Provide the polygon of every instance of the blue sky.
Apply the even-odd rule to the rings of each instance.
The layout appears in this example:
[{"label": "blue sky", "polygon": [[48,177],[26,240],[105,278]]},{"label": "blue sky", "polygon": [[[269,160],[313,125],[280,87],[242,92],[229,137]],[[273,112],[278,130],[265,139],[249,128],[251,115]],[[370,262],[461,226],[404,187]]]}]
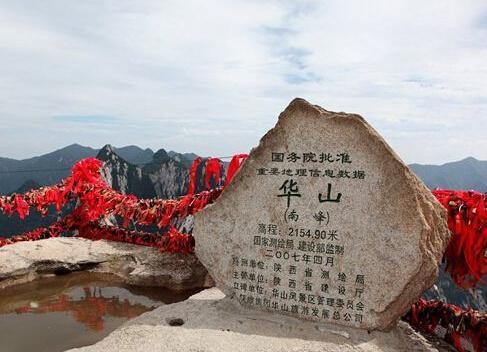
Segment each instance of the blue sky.
[{"label": "blue sky", "polygon": [[470,156],[487,160],[487,2],[483,1],[239,1],[128,1],[122,0],[44,1],[0,0],[0,156],[22,158],[40,154],[74,143],[98,147],[108,143],[118,146],[134,144],[155,149],[163,148],[206,155],[224,155],[248,151],[276,121],[278,115],[294,97],[302,97],[329,110],[360,113],[374,126],[406,162],[440,163]]}]

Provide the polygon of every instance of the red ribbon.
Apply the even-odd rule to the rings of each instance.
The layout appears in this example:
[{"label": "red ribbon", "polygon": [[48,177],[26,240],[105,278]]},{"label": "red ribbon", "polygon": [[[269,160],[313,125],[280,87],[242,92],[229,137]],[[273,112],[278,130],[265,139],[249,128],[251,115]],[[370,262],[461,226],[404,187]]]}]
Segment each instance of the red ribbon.
[{"label": "red ribbon", "polygon": [[208,158],[206,162],[205,177],[205,185],[207,189],[211,189],[212,188],[210,182],[211,179],[213,178],[215,186],[219,185],[221,177],[222,166],[221,163],[220,159],[216,158]]},{"label": "red ribbon", "polygon": [[201,157],[197,157],[193,162],[190,169],[189,176],[189,183],[187,195],[193,195],[195,192],[197,180],[197,171],[198,167],[201,162]]},{"label": "red ribbon", "polygon": [[453,345],[460,351],[464,351],[462,338],[470,342],[473,346],[476,352],[482,352],[487,350],[487,314],[471,310],[464,310],[454,305],[438,301],[428,301],[421,298],[417,303],[413,304],[409,312],[403,318],[412,326],[423,333],[432,335],[436,335],[437,327],[441,326],[446,331],[446,335],[442,338]]},{"label": "red ribbon", "polygon": [[438,200],[448,211],[448,225],[452,235],[446,251],[444,254],[444,261],[446,261],[446,269],[451,275],[456,284],[461,287],[466,288],[475,287],[479,282],[483,282],[483,278],[487,273],[487,222],[486,195],[478,192],[470,191],[440,190],[436,190],[432,193]]},{"label": "red ribbon", "polygon": [[230,162],[227,174],[225,183],[225,187],[229,184],[235,174],[239,169],[244,161],[248,158],[248,154],[239,154],[233,156]]}]

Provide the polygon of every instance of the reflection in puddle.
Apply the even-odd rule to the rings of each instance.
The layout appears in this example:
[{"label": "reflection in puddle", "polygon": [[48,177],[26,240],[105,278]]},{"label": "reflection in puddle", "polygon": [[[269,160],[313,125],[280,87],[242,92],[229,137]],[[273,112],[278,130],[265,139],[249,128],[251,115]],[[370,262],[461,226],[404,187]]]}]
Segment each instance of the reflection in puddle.
[{"label": "reflection in puddle", "polygon": [[126,321],[163,304],[172,303],[184,300],[196,292],[174,292],[159,288],[137,288],[115,283],[110,278],[97,276],[89,273],[78,273],[61,276],[50,277],[14,287],[0,290],[0,346],[2,351],[63,351],[70,348],[88,345],[100,340]]},{"label": "reflection in puddle", "polygon": [[[31,313],[41,313],[64,312],[68,313],[74,320],[88,328],[97,331],[104,331],[104,317],[108,316],[120,318],[133,318],[156,307],[158,305],[148,306],[138,303],[131,303],[128,299],[122,300],[117,296],[111,296],[102,287],[84,287],[81,289],[76,289],[71,292],[36,302],[34,301],[27,306],[23,306],[15,309],[15,312],[20,314]],[[80,295],[78,291],[84,292]],[[117,290],[124,290],[119,288]]]}]

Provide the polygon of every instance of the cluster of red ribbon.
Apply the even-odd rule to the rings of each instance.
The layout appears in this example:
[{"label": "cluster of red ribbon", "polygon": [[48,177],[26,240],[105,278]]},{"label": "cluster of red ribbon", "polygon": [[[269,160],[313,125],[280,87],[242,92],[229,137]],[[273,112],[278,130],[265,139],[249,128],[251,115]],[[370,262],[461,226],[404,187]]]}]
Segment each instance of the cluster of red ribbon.
[{"label": "cluster of red ribbon", "polygon": [[[193,236],[179,233],[173,226],[175,220],[194,214],[215,200],[221,194],[222,188],[212,189],[195,194],[197,169],[201,162],[201,157],[195,160],[190,170],[190,183],[187,195],[176,199],[163,200],[157,199],[139,199],[132,195],[123,195],[108,187],[103,180],[99,171],[102,165],[100,160],[89,158],[80,161],[73,166],[72,175],[58,185],[45,187],[22,194],[0,197],[0,211],[10,216],[17,213],[20,219],[25,219],[29,215],[31,206],[43,215],[47,214],[49,206],[55,204],[58,212],[71,200],[77,200],[77,205],[70,215],[46,228],[39,228],[21,235],[0,239],[0,247],[9,244],[21,241],[28,241],[58,236],[64,231],[78,231],[78,236],[93,239],[106,239],[161,248],[165,251],[181,253],[193,252],[194,242]],[[221,184],[223,166],[219,159],[211,158],[206,161],[205,178],[205,185],[209,186],[213,178],[213,184]],[[141,225],[156,225],[160,228],[170,228],[163,235],[139,231],[131,231],[126,228],[131,222]],[[226,180],[227,184],[247,155],[239,154],[232,159]],[[101,226],[99,220],[111,216],[120,216],[123,220],[123,227]]]},{"label": "cluster of red ribbon", "polygon": [[487,198],[486,194],[470,191],[436,190],[432,193],[448,211],[448,225],[452,235],[448,246],[444,256],[446,263],[446,269],[451,275],[457,285],[464,288],[469,288],[477,285],[487,273]]},{"label": "cluster of red ribbon", "polygon": [[179,232],[172,226],[164,234],[130,230],[113,226],[103,226],[97,222],[79,223],[75,217],[68,216],[62,220],[57,222],[47,227],[41,227],[23,234],[13,236],[9,238],[0,238],[0,247],[18,242],[27,241],[32,241],[54,237],[60,237],[63,233],[67,233],[77,230],[77,237],[93,240],[99,240],[101,239],[159,248],[166,252],[187,254],[193,252],[194,246],[194,240],[193,236]]},{"label": "cluster of red ribbon", "polygon": [[438,301],[428,301],[420,299],[403,318],[411,325],[423,333],[433,335],[437,335],[447,342],[453,345],[460,351],[468,350],[465,345],[467,341],[471,343],[475,351],[482,352],[487,350],[487,314],[469,310],[465,311],[457,306]]},{"label": "cluster of red ribbon", "polygon": [[103,180],[99,171],[102,165],[101,161],[94,158],[87,158],[76,163],[73,167],[71,176],[64,180],[59,184],[30,191],[24,194],[15,194],[11,196],[0,196],[0,211],[10,216],[16,212],[22,221],[29,215],[31,207],[36,209],[41,215],[46,215],[48,211],[48,206],[55,204],[57,211],[60,211],[65,204],[74,197],[94,190],[98,190],[107,187]]},{"label": "cluster of red ribbon", "polygon": [[194,246],[194,239],[191,235],[179,233],[176,228],[172,227],[164,234],[136,231],[131,231],[124,228],[120,228],[112,226],[104,226],[91,224],[88,226],[82,227],[78,229],[78,237],[94,240],[99,240],[101,239],[120,242],[159,248],[166,252],[188,254],[193,252]]},{"label": "cluster of red ribbon", "polygon": [[65,230],[62,222],[57,222],[47,227],[41,227],[28,232],[24,233],[20,235],[16,235],[9,238],[0,237],[0,247],[18,242],[27,241],[33,241],[41,239],[44,239],[52,237],[57,237],[61,235]]}]

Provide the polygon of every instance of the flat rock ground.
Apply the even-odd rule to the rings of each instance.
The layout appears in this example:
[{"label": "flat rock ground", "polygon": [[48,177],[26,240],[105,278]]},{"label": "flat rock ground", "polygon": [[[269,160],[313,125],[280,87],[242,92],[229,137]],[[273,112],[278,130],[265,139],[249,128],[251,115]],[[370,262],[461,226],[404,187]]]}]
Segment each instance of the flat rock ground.
[{"label": "flat rock ground", "polygon": [[224,299],[224,295],[218,289],[214,288],[200,292],[186,301],[161,307],[133,319],[101,341],[94,345],[70,350],[72,352],[125,352],[144,352],[161,351],[170,352],[205,351],[234,352],[255,351],[259,352],[288,351],[344,352],[351,351],[359,352],[364,351],[445,351],[450,350],[435,345],[416,333],[405,322],[400,322],[397,327],[388,333],[375,331],[369,333],[365,330],[327,325],[317,325],[312,322],[305,322],[292,318],[276,315],[244,311],[237,311]]},{"label": "flat rock ground", "polygon": [[[401,321],[390,333],[361,330],[330,325],[319,325],[282,316],[236,310],[223,299],[224,295],[218,289],[208,289],[183,302],[163,306],[130,321],[96,344],[72,350],[85,352],[104,351],[108,352],[139,351],[143,352],[160,351],[232,351],[319,351],[323,352],[352,351],[451,351],[428,341]],[[79,270],[116,275],[122,282],[135,285],[154,286],[182,289],[207,287],[213,283],[205,269],[193,255],[168,255],[151,248],[104,241],[92,241],[76,238],[55,238],[42,241],[17,243],[0,249],[0,289],[36,279],[47,273],[66,272]]]},{"label": "flat rock ground", "polygon": [[31,281],[45,274],[58,273],[64,273],[83,270],[95,273],[112,275],[122,282],[133,285],[163,287],[175,290],[196,289],[212,286],[213,282],[204,267],[194,255],[172,254],[162,253],[157,249],[148,247],[103,240],[95,241],[79,238],[52,238],[31,242],[20,242],[0,248],[0,289],[20,283]]}]

